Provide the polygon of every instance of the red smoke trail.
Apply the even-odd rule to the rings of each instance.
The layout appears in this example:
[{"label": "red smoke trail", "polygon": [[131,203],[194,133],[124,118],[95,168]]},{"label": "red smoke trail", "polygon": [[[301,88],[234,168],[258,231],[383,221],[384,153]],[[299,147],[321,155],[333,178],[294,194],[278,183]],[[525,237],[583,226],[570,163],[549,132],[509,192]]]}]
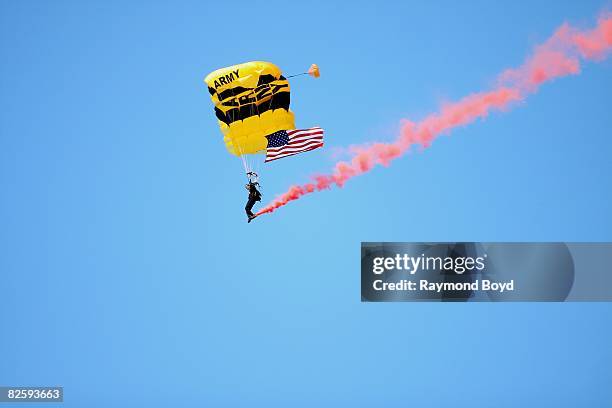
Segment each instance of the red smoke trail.
[{"label": "red smoke trail", "polygon": [[288,191],[278,197],[274,201],[257,213],[259,215],[272,212],[290,202],[310,193],[327,189],[334,185],[341,187],[350,179],[370,171],[376,165],[388,166],[392,160],[402,156],[414,145],[429,146],[434,139],[458,126],[466,125],[486,116],[493,110],[501,110],[507,107],[513,102],[523,100],[528,94],[536,91],[541,84],[556,78],[580,73],[580,59],[589,60],[599,60],[604,58],[612,47],[612,14],[606,12],[599,20],[595,28],[588,31],[581,31],[567,24],[562,25],[547,41],[535,47],[533,53],[519,68],[505,70],[499,77],[498,84],[493,90],[472,94],[456,102],[444,105],[439,112],[430,115],[419,122],[403,121],[399,137],[392,143],[375,143],[370,145],[352,148],[353,158],[349,161],[341,161],[336,164],[331,174],[314,176],[310,183],[291,186]]}]

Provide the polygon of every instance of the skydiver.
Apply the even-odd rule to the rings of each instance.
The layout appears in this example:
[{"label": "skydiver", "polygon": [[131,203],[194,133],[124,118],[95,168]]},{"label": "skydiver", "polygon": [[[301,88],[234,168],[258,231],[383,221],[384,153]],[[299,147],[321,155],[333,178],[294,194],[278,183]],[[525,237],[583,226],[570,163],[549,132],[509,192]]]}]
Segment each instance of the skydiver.
[{"label": "skydiver", "polygon": [[[245,209],[246,213],[248,217],[248,224],[257,216],[251,211],[257,201],[261,201],[261,194],[257,188],[260,184],[249,176],[249,182],[244,187],[249,191],[248,200]],[[255,173],[248,175],[251,176]]]}]

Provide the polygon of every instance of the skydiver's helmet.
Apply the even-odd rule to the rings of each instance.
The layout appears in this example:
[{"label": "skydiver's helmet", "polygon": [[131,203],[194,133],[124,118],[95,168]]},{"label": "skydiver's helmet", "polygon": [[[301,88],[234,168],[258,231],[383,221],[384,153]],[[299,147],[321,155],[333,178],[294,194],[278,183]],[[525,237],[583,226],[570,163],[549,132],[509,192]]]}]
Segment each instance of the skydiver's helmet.
[{"label": "skydiver's helmet", "polygon": [[246,173],[249,181],[249,184],[253,184],[257,186],[259,186],[257,173],[251,171]]}]

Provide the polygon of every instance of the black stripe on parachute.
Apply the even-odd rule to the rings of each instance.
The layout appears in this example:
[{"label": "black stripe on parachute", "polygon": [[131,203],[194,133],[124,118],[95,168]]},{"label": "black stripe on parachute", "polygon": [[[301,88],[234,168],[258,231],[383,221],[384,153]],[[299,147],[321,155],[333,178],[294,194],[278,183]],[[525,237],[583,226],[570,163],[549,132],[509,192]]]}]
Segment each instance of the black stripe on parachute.
[{"label": "black stripe on parachute", "polygon": [[[224,101],[235,96],[238,96],[246,92],[250,91],[251,93],[256,92],[261,89],[262,86],[274,83],[276,80],[280,84],[287,80],[281,75],[278,79],[272,75],[266,74],[268,75],[261,75],[258,80],[257,88],[246,88],[241,86],[237,86],[223,91],[219,93],[218,97],[219,101],[223,102]],[[216,92],[215,90],[209,87],[209,92]],[[228,102],[223,103],[227,106]]]},{"label": "black stripe on parachute", "polygon": [[[266,75],[261,75],[258,80],[258,87],[262,85],[268,84],[274,82],[275,80],[276,82],[277,78],[270,74],[264,74]],[[279,82],[280,81],[286,80],[282,75],[278,78]]]},{"label": "black stripe on parachute", "polygon": [[215,106],[215,113],[219,121],[223,122],[229,126],[230,124],[239,120],[244,120],[253,116],[258,116],[267,111],[271,110],[282,109],[289,110],[290,102],[290,92],[279,92],[270,99],[262,102],[258,105],[255,103],[251,103],[230,109],[224,112]]},{"label": "black stripe on parachute", "polygon": [[271,75],[261,75],[258,80],[258,86],[254,88],[235,87],[219,93],[218,96],[219,100],[224,107],[231,108],[225,111],[215,107],[215,113],[218,119],[228,125],[239,120],[243,120],[253,116],[260,115],[265,112],[271,110],[282,109],[289,110],[290,102],[290,95],[286,78],[281,75],[278,79]]}]

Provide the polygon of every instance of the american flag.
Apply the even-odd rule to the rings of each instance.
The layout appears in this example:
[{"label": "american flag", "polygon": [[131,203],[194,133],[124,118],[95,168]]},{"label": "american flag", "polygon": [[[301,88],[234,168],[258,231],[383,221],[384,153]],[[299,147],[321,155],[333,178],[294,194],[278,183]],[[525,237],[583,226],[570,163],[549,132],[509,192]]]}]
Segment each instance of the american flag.
[{"label": "american flag", "polygon": [[306,129],[282,130],[267,136],[268,142],[265,162],[276,160],[284,157],[293,155],[318,148],[323,146],[323,129],[319,127],[312,127],[314,128]]}]

